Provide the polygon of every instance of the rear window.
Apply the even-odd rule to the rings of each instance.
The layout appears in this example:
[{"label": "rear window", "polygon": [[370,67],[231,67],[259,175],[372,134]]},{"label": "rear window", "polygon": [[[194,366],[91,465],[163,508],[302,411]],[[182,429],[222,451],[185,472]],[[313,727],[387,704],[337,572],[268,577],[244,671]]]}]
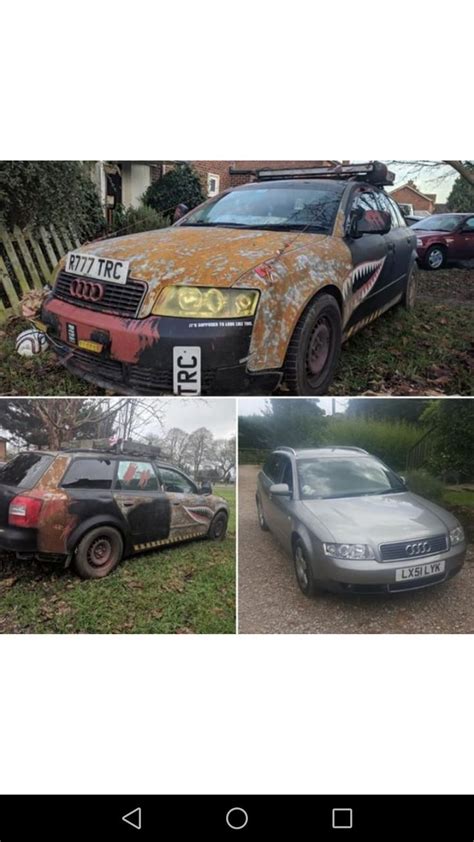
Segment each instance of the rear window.
[{"label": "rear window", "polygon": [[21,488],[30,489],[34,487],[36,483],[53,461],[54,457],[49,455],[44,455],[37,453],[22,453],[0,468],[0,484],[4,484]]},{"label": "rear window", "polygon": [[63,488],[106,489],[111,489],[115,470],[115,461],[107,458],[92,458],[84,459],[80,458],[74,460],[70,465],[65,475],[61,484]]}]

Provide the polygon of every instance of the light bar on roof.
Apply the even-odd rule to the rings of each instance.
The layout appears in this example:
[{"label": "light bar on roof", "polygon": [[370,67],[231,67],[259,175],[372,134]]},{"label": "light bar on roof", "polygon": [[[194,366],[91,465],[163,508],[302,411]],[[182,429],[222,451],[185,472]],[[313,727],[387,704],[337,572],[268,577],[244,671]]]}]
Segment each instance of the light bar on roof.
[{"label": "light bar on roof", "polygon": [[387,166],[381,162],[375,161],[366,163],[345,165],[339,164],[329,167],[287,168],[278,169],[262,168],[254,171],[259,181],[279,179],[304,178],[323,178],[344,179],[365,180],[378,186],[393,185],[395,178],[395,174],[388,170]]}]

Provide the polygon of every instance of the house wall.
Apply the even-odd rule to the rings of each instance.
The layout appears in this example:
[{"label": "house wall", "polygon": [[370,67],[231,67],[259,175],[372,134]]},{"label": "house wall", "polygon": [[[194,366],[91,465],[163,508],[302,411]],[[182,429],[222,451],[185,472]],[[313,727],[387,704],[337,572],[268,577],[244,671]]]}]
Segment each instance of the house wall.
[{"label": "house wall", "polygon": [[423,196],[408,187],[401,187],[390,192],[390,194],[394,199],[396,201],[400,203],[405,203],[413,205],[414,210],[422,210],[427,211],[430,213],[434,213],[435,205],[431,197]]},{"label": "house wall", "polygon": [[134,162],[122,162],[122,204],[126,207],[139,207],[141,203],[140,200],[143,194],[151,182],[151,168],[149,164],[142,164]]}]

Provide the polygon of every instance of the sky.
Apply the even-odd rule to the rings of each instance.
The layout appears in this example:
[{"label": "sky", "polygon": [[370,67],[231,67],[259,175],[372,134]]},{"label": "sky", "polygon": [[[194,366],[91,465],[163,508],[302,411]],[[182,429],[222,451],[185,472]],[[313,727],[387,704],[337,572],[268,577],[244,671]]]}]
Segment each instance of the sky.
[{"label": "sky", "polygon": [[[436,199],[437,203],[445,203],[451,191],[453,184],[457,177],[457,173],[449,166],[441,166],[433,171],[429,168],[425,168],[420,173],[418,166],[409,163],[403,164],[394,164],[387,161],[390,170],[396,173],[396,179],[394,187],[400,186],[410,180],[414,181],[418,189],[422,192],[436,194]],[[391,188],[387,188],[389,193]]]},{"label": "sky", "polygon": [[[239,399],[239,415],[244,416],[256,414],[261,414],[265,409],[269,400],[265,398],[246,398],[244,399]],[[328,415],[332,415],[332,398],[325,398],[319,398],[319,405]],[[339,413],[344,411],[348,403],[348,398],[335,398],[335,410]],[[287,401],[291,399],[286,397],[281,399]]]},{"label": "sky", "polygon": [[201,427],[206,427],[212,432],[215,438],[228,438],[234,436],[236,431],[235,408],[235,400],[231,398],[187,398],[183,399],[171,398],[152,398],[149,402],[162,406],[164,413],[164,431],[158,423],[149,423],[141,431],[142,435],[146,433],[160,435],[174,427],[178,427],[189,433]]}]

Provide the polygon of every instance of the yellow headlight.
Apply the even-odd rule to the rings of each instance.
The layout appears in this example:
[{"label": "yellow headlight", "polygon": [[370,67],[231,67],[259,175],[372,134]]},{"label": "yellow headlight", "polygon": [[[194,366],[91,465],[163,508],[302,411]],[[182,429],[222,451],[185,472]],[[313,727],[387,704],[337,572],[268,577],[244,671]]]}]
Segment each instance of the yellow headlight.
[{"label": "yellow headlight", "polygon": [[176,286],[172,287],[166,287],[161,291],[153,308],[153,314],[163,316],[182,317],[206,319],[244,318],[254,315],[257,306],[259,294],[256,290],[248,290],[224,289],[184,286]]}]

